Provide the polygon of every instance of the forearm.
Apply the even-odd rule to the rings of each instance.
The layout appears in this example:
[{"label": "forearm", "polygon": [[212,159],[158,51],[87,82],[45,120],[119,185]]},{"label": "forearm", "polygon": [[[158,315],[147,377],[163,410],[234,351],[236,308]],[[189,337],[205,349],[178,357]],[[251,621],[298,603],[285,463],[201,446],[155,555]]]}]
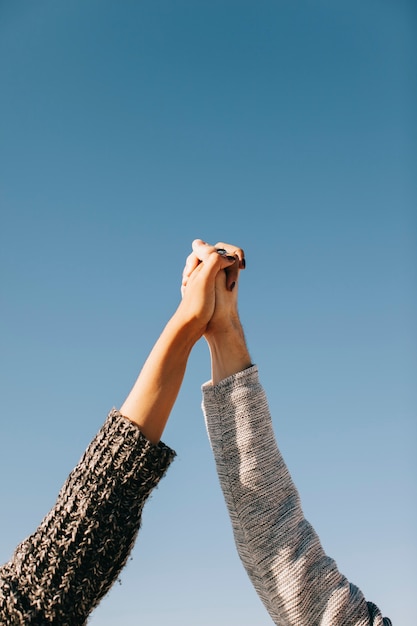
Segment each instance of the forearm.
[{"label": "forearm", "polygon": [[188,323],[183,317],[179,309],[167,324],[146,361],[130,393],[121,407],[121,413],[127,417],[138,426],[147,439],[153,443],[157,443],[160,439],[167,421],[180,389],[186,369],[186,364],[192,348],[199,336],[192,321]]},{"label": "forearm", "polygon": [[218,473],[233,527],[238,552],[255,587],[275,623],[280,626],[309,626],[313,623],[328,623],[334,626],[345,624],[382,626],[390,623],[383,621],[380,612],[375,608],[372,613],[361,592],[341,575],[334,561],[326,555],[314,530],[304,517],[298,494],[275,440],[266,397],[259,382],[256,368],[252,368],[224,380],[218,386],[204,385],[204,407],[208,431],[215,458]]},{"label": "forearm", "polygon": [[247,368],[251,365],[251,361],[242,326],[237,314],[222,329],[206,335],[206,339],[209,347],[211,359],[211,366],[212,384],[215,385],[222,380]]},{"label": "forearm", "polygon": [[12,560],[0,569],[0,622],[14,624],[60,624],[64,626],[80,626],[117,577],[126,560],[135,540],[140,524],[142,510],[147,497],[162,477],[176,453],[163,444],[152,445],[134,424],[122,417],[118,411],[113,411],[67,480],[58,497],[56,504],[33,535],[19,545]]}]

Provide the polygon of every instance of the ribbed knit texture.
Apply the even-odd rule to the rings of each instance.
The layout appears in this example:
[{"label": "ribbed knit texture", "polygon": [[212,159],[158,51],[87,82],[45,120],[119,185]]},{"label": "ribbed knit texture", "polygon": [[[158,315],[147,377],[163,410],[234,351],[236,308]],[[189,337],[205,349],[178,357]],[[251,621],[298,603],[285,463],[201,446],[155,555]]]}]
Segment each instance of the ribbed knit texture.
[{"label": "ribbed knit texture", "polygon": [[391,620],[382,617],[377,607],[365,600],[362,593],[339,572],[335,562],[326,555],[314,530],[304,517],[298,494],[275,440],[266,396],[260,384],[256,365],[213,386],[208,383],[203,386],[203,407],[208,432],[215,459],[218,474],[232,523],[237,550],[251,580],[275,624],[281,626],[391,626]]},{"label": "ribbed knit texture", "polygon": [[19,545],[12,560],[0,568],[0,624],[9,626],[38,625],[80,626],[86,622],[87,617],[116,579],[132,548],[140,526],[142,509],[146,499],[162,477],[176,453],[162,443],[155,445],[150,443],[135,425],[113,410],[62,488],[55,506],[44,519],[36,532]]}]

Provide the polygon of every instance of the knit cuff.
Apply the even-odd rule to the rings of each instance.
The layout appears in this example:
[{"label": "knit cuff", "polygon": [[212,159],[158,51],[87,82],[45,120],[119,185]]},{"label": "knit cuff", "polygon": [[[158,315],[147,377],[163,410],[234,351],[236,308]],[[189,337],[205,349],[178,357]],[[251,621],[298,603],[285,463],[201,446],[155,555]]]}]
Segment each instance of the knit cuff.
[{"label": "knit cuff", "polygon": [[217,410],[221,407],[224,407],[224,403],[230,400],[230,398],[236,394],[240,395],[242,393],[246,394],[248,390],[262,389],[259,380],[259,374],[257,365],[253,365],[222,380],[214,386],[210,381],[203,384],[201,388],[203,395],[203,404],[206,411]]},{"label": "knit cuff", "polygon": [[252,365],[241,371],[231,375],[222,380],[215,385],[210,381],[205,382],[202,386],[203,395],[210,395],[210,391],[217,395],[222,393],[225,391],[230,391],[231,388],[236,387],[240,384],[254,383],[258,382],[259,378],[258,369],[257,365]]}]

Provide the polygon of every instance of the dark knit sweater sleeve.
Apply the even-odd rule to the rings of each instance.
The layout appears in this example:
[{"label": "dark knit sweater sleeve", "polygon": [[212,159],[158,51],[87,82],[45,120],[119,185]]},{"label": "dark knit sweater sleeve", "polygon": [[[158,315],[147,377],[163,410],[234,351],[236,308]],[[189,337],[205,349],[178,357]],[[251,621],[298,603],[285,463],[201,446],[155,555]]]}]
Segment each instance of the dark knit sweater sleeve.
[{"label": "dark knit sweater sleeve", "polygon": [[140,524],[142,509],[147,498],[164,474],[176,453],[162,443],[155,445],[150,443],[135,425],[113,410],[60,491],[56,504],[34,533],[18,546],[12,559],[0,569],[0,623],[12,626],[53,624],[63,626],[79,626],[84,624],[89,614],[113,583],[124,565],[134,543]]},{"label": "dark knit sweater sleeve", "polygon": [[266,397],[259,381],[256,365],[214,385],[203,385],[204,400],[203,404],[208,432],[215,459],[218,474],[232,523],[237,550],[255,588],[277,626],[391,626],[390,620],[383,617],[375,605],[366,601],[360,590],[349,582],[339,571],[333,559],[326,555],[315,531],[304,517],[298,493],[276,443]]}]

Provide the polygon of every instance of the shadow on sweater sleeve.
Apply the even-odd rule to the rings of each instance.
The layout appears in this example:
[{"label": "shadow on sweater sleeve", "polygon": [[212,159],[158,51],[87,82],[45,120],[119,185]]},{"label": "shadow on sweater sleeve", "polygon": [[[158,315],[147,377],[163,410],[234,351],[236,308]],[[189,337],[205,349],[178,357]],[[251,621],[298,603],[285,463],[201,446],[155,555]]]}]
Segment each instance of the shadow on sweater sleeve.
[{"label": "shadow on sweater sleeve", "polygon": [[259,381],[257,367],[253,366],[213,386],[207,384],[203,386],[203,408],[218,475],[232,524],[236,546],[243,565],[276,626],[390,626],[390,621],[383,618],[376,606],[367,602],[359,589],[353,585],[340,573],[334,560],[325,553],[317,534],[304,516],[298,492],[276,443],[266,395]]}]

